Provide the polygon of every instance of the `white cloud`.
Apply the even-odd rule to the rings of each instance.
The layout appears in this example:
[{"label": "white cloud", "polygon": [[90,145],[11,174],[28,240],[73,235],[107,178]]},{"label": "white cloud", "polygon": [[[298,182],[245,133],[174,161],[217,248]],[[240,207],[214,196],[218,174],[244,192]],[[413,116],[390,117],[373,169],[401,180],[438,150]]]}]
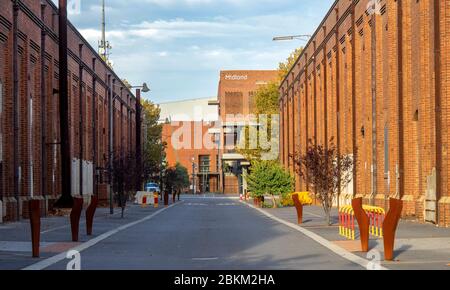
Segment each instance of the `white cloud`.
[{"label": "white cloud", "polygon": [[[213,96],[217,93],[217,81],[220,69],[275,69],[280,61],[284,60],[294,48],[305,42],[272,42],[273,36],[296,34],[311,34],[324,15],[316,13],[317,7],[321,6],[324,14],[332,0],[323,1],[305,0],[174,0],[107,0],[107,38],[113,46],[112,57],[117,73],[133,83],[148,82],[152,87],[152,99],[162,101],[171,99]],[[77,27],[81,27],[80,31],[95,48],[101,35],[98,0],[83,0],[83,14],[73,18]]]}]

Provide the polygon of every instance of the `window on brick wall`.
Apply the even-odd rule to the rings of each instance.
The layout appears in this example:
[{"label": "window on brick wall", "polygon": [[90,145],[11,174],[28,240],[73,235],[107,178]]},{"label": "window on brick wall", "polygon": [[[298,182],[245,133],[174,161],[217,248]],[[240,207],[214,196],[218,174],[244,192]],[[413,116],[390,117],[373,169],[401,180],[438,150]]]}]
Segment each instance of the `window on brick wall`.
[{"label": "window on brick wall", "polygon": [[220,162],[219,155],[216,155],[216,172],[219,173],[220,171]]},{"label": "window on brick wall", "polygon": [[239,114],[243,114],[243,93],[241,92],[226,92],[225,95],[225,100],[226,114],[232,114],[236,115]]},{"label": "window on brick wall", "polygon": [[210,173],[210,157],[209,155],[199,156],[200,169],[200,173]]}]

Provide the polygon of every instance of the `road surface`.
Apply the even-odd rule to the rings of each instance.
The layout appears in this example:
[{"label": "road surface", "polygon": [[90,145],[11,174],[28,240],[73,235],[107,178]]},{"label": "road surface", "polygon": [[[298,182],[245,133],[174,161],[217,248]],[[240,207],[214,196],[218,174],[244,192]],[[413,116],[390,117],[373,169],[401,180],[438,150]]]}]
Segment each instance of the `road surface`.
[{"label": "road surface", "polygon": [[[86,270],[247,270],[290,270],[313,269],[362,269],[362,267],[347,260],[299,232],[275,221],[252,209],[236,200],[216,198],[185,198],[182,202],[151,218],[117,233],[82,251],[80,256],[81,269]],[[49,266],[47,269],[66,269],[69,260],[65,259]]]}]

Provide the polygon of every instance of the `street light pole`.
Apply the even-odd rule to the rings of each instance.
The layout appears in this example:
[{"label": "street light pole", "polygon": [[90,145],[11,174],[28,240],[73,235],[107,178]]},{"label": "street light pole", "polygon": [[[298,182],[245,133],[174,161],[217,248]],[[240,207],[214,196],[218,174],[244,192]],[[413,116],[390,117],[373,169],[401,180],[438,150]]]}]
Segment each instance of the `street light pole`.
[{"label": "street light pole", "polygon": [[135,153],[137,169],[137,176],[135,188],[136,191],[142,191],[142,167],[143,169],[142,160],[142,115],[141,92],[145,93],[150,92],[149,86],[145,83],[141,86],[135,86],[130,88],[136,88],[136,153]]},{"label": "street light pole", "polygon": [[192,190],[193,195],[195,195],[196,192],[195,191],[196,183],[195,185],[196,180],[195,175],[195,159],[196,158],[192,157],[192,173],[193,171],[192,175],[193,179]]},{"label": "street light pole", "polygon": [[275,37],[274,36],[273,41],[287,41],[296,39],[303,40],[305,41],[310,39],[313,36],[309,35],[294,35],[290,36],[283,36]]},{"label": "street light pole", "polygon": [[142,124],[142,120],[141,113],[142,115],[141,104],[141,91],[140,89],[136,89],[136,158],[137,172],[136,187],[136,191],[140,191],[142,186],[142,142],[141,138]]}]

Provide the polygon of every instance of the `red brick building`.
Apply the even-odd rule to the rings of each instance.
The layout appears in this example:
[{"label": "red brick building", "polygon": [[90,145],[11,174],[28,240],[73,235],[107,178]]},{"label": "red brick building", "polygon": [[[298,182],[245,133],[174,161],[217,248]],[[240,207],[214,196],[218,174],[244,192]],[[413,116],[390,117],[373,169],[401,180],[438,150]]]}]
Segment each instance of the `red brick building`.
[{"label": "red brick building", "polygon": [[195,189],[196,193],[203,193],[207,192],[218,193],[222,191],[219,186],[220,178],[220,163],[218,145],[215,141],[215,135],[210,133],[215,127],[214,123],[198,121],[182,121],[164,124],[163,129],[163,140],[167,143],[166,156],[167,162],[169,166],[174,166],[179,163],[188,169],[191,182],[191,191],[195,176]]},{"label": "red brick building", "polygon": [[[294,173],[294,164],[291,155],[305,153],[307,142],[310,138],[318,144],[326,144],[332,136],[341,153],[353,155],[357,161],[352,184],[342,191],[342,202],[348,202],[353,196],[363,196],[367,203],[373,203],[384,207],[388,197],[399,197],[405,201],[404,216],[448,226],[450,225],[450,160],[448,156],[450,103],[450,0],[407,1],[403,0],[382,0],[374,8],[368,5],[370,1],[341,0],[334,3],[280,88],[281,132],[281,162]],[[307,190],[307,185],[296,175],[296,186],[298,190]]]},{"label": "red brick building", "polygon": [[[7,220],[16,220],[19,215],[27,217],[26,201],[33,198],[42,200],[43,213],[48,209],[61,193],[59,111],[59,68],[58,49],[59,45],[58,32],[58,10],[52,1],[17,0],[0,2],[0,180],[0,197]],[[80,34],[70,22],[68,26],[69,108],[70,116],[69,120],[72,164],[72,195],[80,194],[89,195],[99,193],[106,197],[108,179],[104,170],[108,167],[110,136],[113,141],[112,152],[133,151],[135,147],[135,114],[136,98],[111,68],[107,66],[97,53]],[[113,124],[109,121],[110,111],[113,115]],[[14,182],[17,173],[18,185]],[[13,71],[16,63],[17,75]],[[15,137],[19,143],[14,146]],[[80,173],[84,177],[80,183]],[[113,111],[109,109],[110,100]]]},{"label": "red brick building", "polygon": [[254,96],[259,87],[277,80],[278,76],[278,71],[274,70],[234,70],[232,71],[221,71],[218,92],[218,101],[211,105],[219,105],[219,115],[222,122],[220,136],[220,146],[221,150],[220,157],[222,161],[222,186],[224,194],[233,194],[242,193],[245,189],[245,181],[242,177],[243,172],[249,165],[248,161],[241,155],[237,154],[236,147],[238,141],[240,137],[241,129],[253,119],[249,116],[256,114],[256,100]]}]

